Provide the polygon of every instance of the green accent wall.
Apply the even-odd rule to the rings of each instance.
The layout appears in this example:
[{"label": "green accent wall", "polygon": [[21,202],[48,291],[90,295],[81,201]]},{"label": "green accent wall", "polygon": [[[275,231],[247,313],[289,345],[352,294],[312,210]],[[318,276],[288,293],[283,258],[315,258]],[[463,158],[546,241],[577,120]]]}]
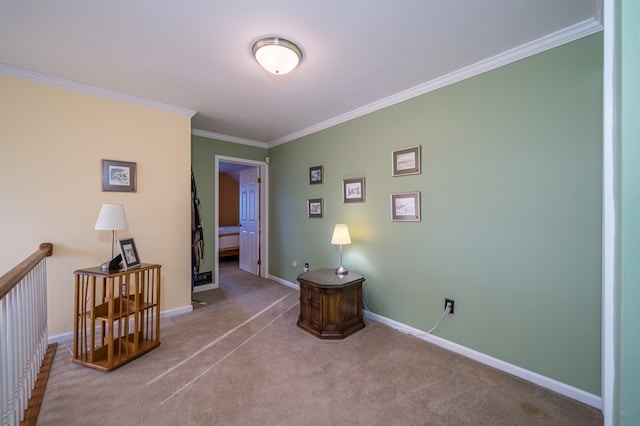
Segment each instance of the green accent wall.
[{"label": "green accent wall", "polygon": [[[338,249],[329,243],[335,223],[348,223],[353,243],[344,247],[344,266],[365,275],[364,299],[368,310],[424,331],[430,329],[441,317],[445,297],[455,299],[457,309],[434,334],[445,339],[600,396],[601,324],[602,36],[601,32],[308,136],[270,149],[269,273],[294,283],[304,261],[314,268],[338,267]],[[422,218],[421,222],[391,222],[390,193],[420,191]],[[422,172],[416,176],[391,177],[391,154],[393,150],[419,144],[422,151]],[[366,203],[342,204],[342,178],[366,178]],[[306,201],[310,198],[324,198],[324,219],[307,218]],[[309,166],[324,165],[324,184],[308,184]]]},{"label": "green accent wall", "polygon": [[640,300],[640,124],[639,120],[640,110],[640,30],[638,26],[640,19],[640,4],[635,0],[621,0],[620,5],[621,54],[620,119],[620,182],[621,198],[618,206],[621,212],[619,233],[620,237],[620,281],[618,290],[620,295],[619,306],[619,361],[617,374],[619,382],[620,425],[640,425],[640,363]]},{"label": "green accent wall", "polygon": [[217,251],[217,242],[214,237],[215,223],[215,186],[217,182],[217,176],[215,176],[215,159],[216,155],[259,161],[264,161],[268,149],[223,141],[192,135],[191,152],[192,167],[196,183],[198,196],[200,200],[201,212],[204,230],[205,248],[204,258],[200,267],[200,272],[211,271],[215,274],[214,268]]}]

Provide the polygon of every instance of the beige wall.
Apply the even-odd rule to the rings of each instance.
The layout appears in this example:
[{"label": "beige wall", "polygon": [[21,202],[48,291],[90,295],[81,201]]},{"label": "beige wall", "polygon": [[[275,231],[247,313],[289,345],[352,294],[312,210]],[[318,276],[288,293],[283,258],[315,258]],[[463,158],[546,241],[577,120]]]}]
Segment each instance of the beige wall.
[{"label": "beige wall", "polygon": [[[111,232],[93,230],[102,203],[120,203],[124,205],[130,229],[118,233],[118,237],[134,237],[141,261],[162,264],[162,286],[161,311],[190,308],[190,117],[124,103],[6,77],[0,77],[0,234],[0,274],[4,273],[38,248],[40,241],[54,243],[54,255],[48,259],[48,319],[50,336],[73,331],[74,270],[99,264],[110,256]],[[101,159],[137,162],[138,193],[114,193],[101,191]]]}]

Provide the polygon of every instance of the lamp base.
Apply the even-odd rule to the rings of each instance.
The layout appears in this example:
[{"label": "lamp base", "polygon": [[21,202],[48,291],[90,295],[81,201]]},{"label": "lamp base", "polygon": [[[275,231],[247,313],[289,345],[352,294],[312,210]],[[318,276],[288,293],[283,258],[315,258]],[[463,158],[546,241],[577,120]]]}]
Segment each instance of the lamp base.
[{"label": "lamp base", "polygon": [[103,271],[111,271],[118,270],[120,269],[120,265],[122,261],[122,257],[120,254],[115,257],[109,261],[106,262],[100,265],[100,269]]},{"label": "lamp base", "polygon": [[336,269],[335,273],[339,275],[344,275],[348,274],[349,271],[341,265],[338,269]]}]

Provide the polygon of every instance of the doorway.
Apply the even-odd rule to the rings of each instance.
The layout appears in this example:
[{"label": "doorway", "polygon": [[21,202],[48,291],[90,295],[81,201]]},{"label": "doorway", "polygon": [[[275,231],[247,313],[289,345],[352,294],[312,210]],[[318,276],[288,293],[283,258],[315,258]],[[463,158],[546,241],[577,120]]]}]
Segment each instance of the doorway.
[{"label": "doorway", "polygon": [[[215,156],[215,174],[216,178],[215,195],[214,237],[217,250],[215,254],[214,267],[215,280],[213,288],[219,287],[220,264],[223,260],[225,267],[238,267],[257,276],[266,277],[267,273],[268,255],[267,245],[268,237],[267,221],[268,203],[268,168],[266,162],[223,156]],[[224,204],[223,196],[225,192],[221,185],[221,172],[237,183],[237,222],[235,218],[236,213],[232,211],[232,218],[225,216],[228,212],[221,208]],[[229,243],[232,256],[237,253],[238,264],[229,263],[220,256],[220,250],[226,250]],[[222,225],[235,225],[235,227],[222,227]],[[233,246],[237,241],[236,252]],[[221,224],[221,217],[226,222]],[[230,252],[222,252],[223,255]]]}]

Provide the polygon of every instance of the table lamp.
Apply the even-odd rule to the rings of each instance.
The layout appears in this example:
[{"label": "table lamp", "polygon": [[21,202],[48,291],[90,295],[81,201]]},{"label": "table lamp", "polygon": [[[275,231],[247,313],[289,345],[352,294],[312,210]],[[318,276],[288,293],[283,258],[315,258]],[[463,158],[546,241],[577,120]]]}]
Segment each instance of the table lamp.
[{"label": "table lamp", "polygon": [[101,270],[106,270],[110,269],[110,264],[114,257],[114,251],[116,232],[118,230],[123,230],[128,228],[128,224],[123,206],[120,204],[103,204],[94,228],[97,230],[112,230],[111,260],[106,262],[101,265]]},{"label": "table lamp", "polygon": [[350,235],[346,224],[337,224],[335,226],[331,241],[331,244],[340,246],[339,250],[340,256],[340,267],[336,270],[336,274],[340,275],[344,275],[348,274],[348,270],[342,266],[342,245],[352,244],[351,243]]}]

